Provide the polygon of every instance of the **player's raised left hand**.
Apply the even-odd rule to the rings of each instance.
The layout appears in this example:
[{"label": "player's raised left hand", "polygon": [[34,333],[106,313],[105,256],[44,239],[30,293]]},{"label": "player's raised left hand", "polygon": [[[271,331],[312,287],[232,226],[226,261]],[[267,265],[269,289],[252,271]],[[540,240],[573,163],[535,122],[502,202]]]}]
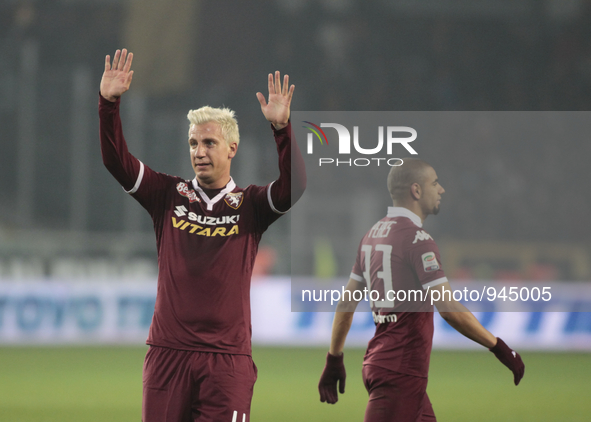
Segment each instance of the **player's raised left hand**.
[{"label": "player's raised left hand", "polygon": [[497,338],[497,344],[493,347],[489,349],[497,358],[500,361],[512,371],[514,375],[514,384],[517,386],[524,375],[524,370],[525,366],[522,360],[520,355],[509,347],[501,338]]},{"label": "player's raised left hand", "polygon": [[339,356],[335,356],[329,353],[327,355],[326,364],[320,379],[318,387],[320,395],[321,402],[326,402],[330,404],[334,404],[338,401],[337,386],[337,381],[339,384],[339,392],[344,395],[345,389],[346,372],[343,361],[343,353]]},{"label": "player's raised left hand", "polygon": [[284,74],[283,88],[281,84],[280,72],[276,71],[273,78],[273,74],[268,74],[268,85],[269,95],[267,101],[261,92],[256,93],[257,98],[261,106],[261,109],[266,119],[272,123],[275,128],[279,130],[287,126],[290,115],[290,106],[295,86],[293,85],[289,86],[289,76]]}]

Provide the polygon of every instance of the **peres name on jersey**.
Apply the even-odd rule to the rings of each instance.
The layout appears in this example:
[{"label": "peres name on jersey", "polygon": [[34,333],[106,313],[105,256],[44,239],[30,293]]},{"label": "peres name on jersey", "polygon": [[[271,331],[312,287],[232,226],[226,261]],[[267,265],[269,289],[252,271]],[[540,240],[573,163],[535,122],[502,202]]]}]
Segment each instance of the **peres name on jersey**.
[{"label": "peres name on jersey", "polygon": [[369,233],[368,237],[375,238],[383,238],[387,237],[390,232],[391,227],[393,224],[397,224],[396,221],[378,221],[372,228]]}]

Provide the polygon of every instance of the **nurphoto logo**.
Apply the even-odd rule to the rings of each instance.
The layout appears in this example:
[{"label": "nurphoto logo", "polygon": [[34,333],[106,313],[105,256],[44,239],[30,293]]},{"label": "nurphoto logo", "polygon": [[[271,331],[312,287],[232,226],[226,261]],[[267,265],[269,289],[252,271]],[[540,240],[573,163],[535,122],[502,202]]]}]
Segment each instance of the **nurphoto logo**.
[{"label": "nurphoto logo", "polygon": [[[364,146],[360,145],[359,126],[353,126],[353,148],[359,154],[371,156],[383,153],[384,147],[388,157],[365,157],[342,159],[351,153],[351,134],[348,128],[338,123],[322,123],[318,125],[308,121],[303,121],[306,125],[301,127],[310,130],[307,134],[307,154],[314,155],[314,138],[318,140],[324,152],[329,145],[326,133],[322,128],[331,128],[336,130],[338,138],[338,153],[339,157],[319,158],[319,166],[328,165],[343,165],[365,167],[374,164],[378,166],[382,163],[392,166],[399,166],[403,164],[403,159],[391,157],[395,145],[402,145],[408,153],[415,155],[419,154],[409,144],[417,139],[417,131],[411,127],[403,126],[377,126],[377,146],[366,148],[370,142],[370,137],[364,134]],[[394,136],[406,133],[410,136]],[[374,140],[372,146],[376,144]]]}]

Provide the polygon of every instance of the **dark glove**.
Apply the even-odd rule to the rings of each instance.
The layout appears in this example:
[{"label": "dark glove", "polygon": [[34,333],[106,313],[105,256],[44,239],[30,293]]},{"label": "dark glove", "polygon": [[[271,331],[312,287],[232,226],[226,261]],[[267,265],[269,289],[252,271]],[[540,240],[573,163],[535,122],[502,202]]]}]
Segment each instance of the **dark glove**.
[{"label": "dark glove", "polygon": [[337,382],[339,382],[339,392],[344,395],[345,389],[345,385],[346,373],[343,361],[344,355],[334,356],[329,353],[327,355],[326,364],[320,379],[318,387],[320,395],[320,401],[332,404],[338,402],[337,386]]},{"label": "dark glove", "polygon": [[519,354],[507,346],[505,342],[501,339],[497,337],[497,344],[493,347],[489,349],[497,358],[501,362],[513,372],[514,376],[514,382],[516,386],[517,386],[524,375],[524,370],[525,366]]}]

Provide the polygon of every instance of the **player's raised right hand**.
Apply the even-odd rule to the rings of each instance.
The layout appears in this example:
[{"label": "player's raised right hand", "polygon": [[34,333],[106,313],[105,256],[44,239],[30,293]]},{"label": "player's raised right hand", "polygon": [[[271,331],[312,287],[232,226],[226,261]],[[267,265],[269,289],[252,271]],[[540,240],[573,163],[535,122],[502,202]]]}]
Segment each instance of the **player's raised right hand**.
[{"label": "player's raised right hand", "polygon": [[106,99],[113,102],[129,89],[134,72],[130,70],[133,58],[133,53],[128,54],[126,49],[117,50],[114,56],[112,66],[111,64],[109,55],[106,56],[105,61],[105,67],[100,86],[100,94]]},{"label": "player's raised right hand", "polygon": [[522,360],[520,355],[509,347],[503,340],[497,337],[497,344],[493,347],[489,349],[497,358],[500,361],[512,371],[514,375],[514,383],[517,387],[524,374],[524,370],[525,366]]},{"label": "player's raised right hand", "polygon": [[343,353],[339,356],[335,356],[328,353],[327,355],[326,364],[320,379],[318,387],[320,395],[321,402],[326,402],[330,404],[334,404],[338,401],[337,386],[337,381],[339,384],[339,392],[344,395],[345,389],[345,385],[346,373],[343,361]]}]

